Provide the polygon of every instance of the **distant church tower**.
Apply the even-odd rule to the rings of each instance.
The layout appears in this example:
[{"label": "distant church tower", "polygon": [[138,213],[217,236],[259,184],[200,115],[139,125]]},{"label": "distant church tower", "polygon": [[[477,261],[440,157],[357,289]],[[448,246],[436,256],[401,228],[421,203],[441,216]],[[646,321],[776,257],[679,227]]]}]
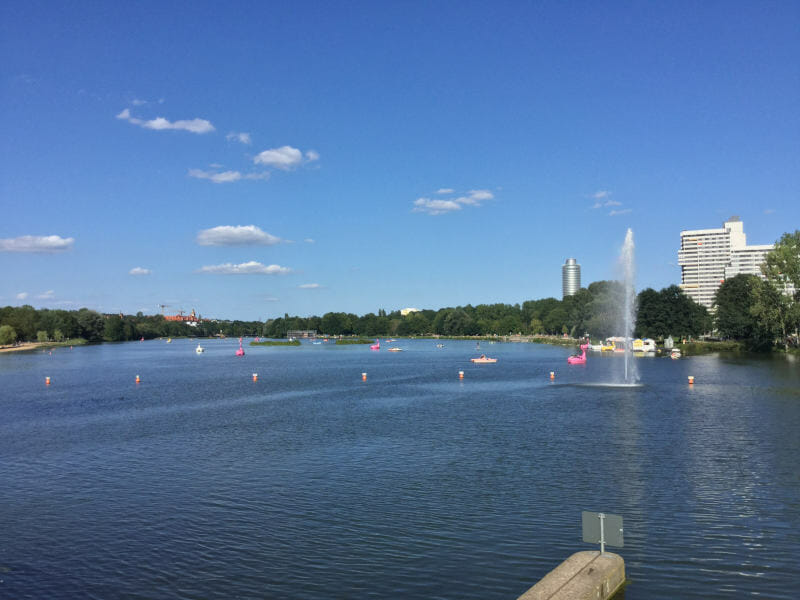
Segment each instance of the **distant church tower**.
[{"label": "distant church tower", "polygon": [[568,258],[562,268],[562,299],[568,296],[575,295],[581,287],[580,267],[575,258]]}]

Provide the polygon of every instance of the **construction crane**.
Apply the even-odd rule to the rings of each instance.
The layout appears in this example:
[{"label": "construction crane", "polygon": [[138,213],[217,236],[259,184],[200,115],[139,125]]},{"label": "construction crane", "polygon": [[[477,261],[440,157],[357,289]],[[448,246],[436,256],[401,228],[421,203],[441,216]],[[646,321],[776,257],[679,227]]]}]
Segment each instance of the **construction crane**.
[{"label": "construction crane", "polygon": [[170,306],[171,305],[163,304],[158,304],[157,307],[158,305],[161,309],[161,314],[164,315],[164,310],[165,308]]}]

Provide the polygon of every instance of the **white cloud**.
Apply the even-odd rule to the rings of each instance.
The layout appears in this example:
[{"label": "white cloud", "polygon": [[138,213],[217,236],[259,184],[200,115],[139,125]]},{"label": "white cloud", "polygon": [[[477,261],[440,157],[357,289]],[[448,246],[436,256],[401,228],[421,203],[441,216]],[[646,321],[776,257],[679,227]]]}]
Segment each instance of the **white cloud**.
[{"label": "white cloud", "polygon": [[52,299],[56,296],[54,290],[49,290],[45,292],[36,296],[39,299]]},{"label": "white cloud", "polygon": [[251,138],[249,133],[243,132],[232,132],[226,135],[226,139],[230,141],[237,141],[243,144],[247,145],[251,145]]},{"label": "white cloud", "polygon": [[594,209],[616,206],[621,206],[622,204],[621,202],[613,200],[607,200],[603,202],[598,201],[591,207]]},{"label": "white cloud", "polygon": [[284,170],[291,170],[305,163],[313,162],[319,160],[319,154],[313,150],[306,151],[305,156],[299,149],[289,146],[283,146],[279,148],[270,149],[260,152],[254,159],[254,163]]},{"label": "white cloud", "polygon": [[56,253],[66,251],[72,248],[74,242],[74,238],[62,238],[58,235],[42,236],[33,236],[28,235],[15,238],[0,239],[0,252]]},{"label": "white cloud", "polygon": [[135,106],[139,106],[147,104],[147,102],[146,100],[138,99],[133,99],[131,103]]},{"label": "white cloud", "polygon": [[311,238],[305,238],[304,240],[306,243],[313,244],[315,243],[315,240]]},{"label": "white cloud", "polygon": [[261,299],[264,301],[269,302],[277,302],[280,300],[279,299],[273,296],[265,296]]},{"label": "white cloud", "polygon": [[459,210],[463,207],[458,203],[451,200],[430,200],[432,199],[422,197],[414,201],[414,205],[413,212],[423,212],[432,215],[439,215]]},{"label": "white cloud", "polygon": [[130,275],[139,276],[149,275],[151,274],[151,270],[146,268],[138,267],[133,267],[129,272]]},{"label": "white cloud", "polygon": [[161,116],[145,122],[141,125],[147,129],[160,130],[183,130],[199,134],[208,133],[215,130],[214,126],[207,120],[197,118],[189,120],[180,120],[171,122]]},{"label": "white cloud", "polygon": [[299,149],[288,146],[284,146],[279,148],[265,150],[256,156],[254,160],[255,164],[262,164],[286,170],[294,168],[302,163],[303,154]]},{"label": "white cloud", "polygon": [[769,215],[774,213],[776,212],[775,209],[769,208],[768,208],[763,211],[765,215]]},{"label": "white cloud", "polygon": [[244,175],[244,178],[250,180],[264,180],[269,179],[271,173],[264,171],[266,172],[255,173],[251,173]]},{"label": "white cloud", "polygon": [[291,269],[274,264],[272,265],[264,265],[256,261],[251,261],[238,264],[227,263],[219,265],[205,266],[198,270],[199,273],[218,274],[247,274],[270,275],[283,275],[291,272]]},{"label": "white cloud", "polygon": [[198,245],[207,246],[233,246],[256,245],[274,245],[282,242],[281,238],[272,235],[266,232],[254,225],[246,226],[220,226],[200,231],[197,236],[197,240]]},{"label": "white cloud", "polygon": [[632,212],[632,209],[628,208],[626,209],[616,210],[612,210],[608,213],[610,217],[611,216],[615,216],[627,214]]},{"label": "white cloud", "polygon": [[[495,195],[488,190],[469,190],[467,194],[453,198],[445,199],[433,199],[422,197],[413,202],[414,205],[413,212],[422,212],[433,215],[438,215],[459,210],[464,206],[480,206],[483,201],[493,199]],[[436,192],[439,194],[451,193],[454,191],[447,188],[442,188]]]},{"label": "white cloud", "polygon": [[16,295],[16,299],[21,300],[22,300],[26,299],[29,295],[29,293],[27,292],[21,292]]},{"label": "white cloud", "polygon": [[475,200],[480,201],[492,199],[495,197],[490,191],[486,190],[472,190],[468,192],[469,198]]},{"label": "white cloud", "polygon": [[467,196],[462,196],[454,199],[455,202],[466,205],[480,206],[481,201],[493,199],[494,195],[488,190],[470,190]]},{"label": "white cloud", "polygon": [[242,178],[242,174],[237,171],[232,171],[214,172],[197,169],[189,169],[188,174],[191,177],[202,179],[207,179],[215,183],[229,183],[237,181]]},{"label": "white cloud", "polygon": [[317,283],[307,283],[309,284],[304,284],[298,285],[298,288],[303,289],[319,289],[324,287]]},{"label": "white cloud", "polygon": [[451,194],[455,192],[455,190],[451,188],[440,188],[436,193],[441,195],[442,194]]},{"label": "white cloud", "polygon": [[606,190],[600,190],[591,195],[592,199],[600,200],[606,198],[608,198],[611,194],[611,192]]},{"label": "white cloud", "polygon": [[183,130],[199,134],[208,133],[215,130],[214,126],[207,120],[197,118],[189,120],[179,120],[172,122],[162,117],[158,117],[151,120],[144,120],[131,116],[130,110],[127,108],[116,115],[117,119],[125,120],[131,123],[148,129],[157,130]]}]

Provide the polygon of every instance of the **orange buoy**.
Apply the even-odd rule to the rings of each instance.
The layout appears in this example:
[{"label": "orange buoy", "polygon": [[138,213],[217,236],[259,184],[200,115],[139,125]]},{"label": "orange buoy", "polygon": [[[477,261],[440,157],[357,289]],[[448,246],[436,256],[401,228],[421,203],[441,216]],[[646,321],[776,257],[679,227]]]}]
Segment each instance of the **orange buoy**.
[{"label": "orange buoy", "polygon": [[140,382],[140,376],[137,374],[135,378],[135,381],[138,385]]},{"label": "orange buoy", "polygon": [[258,379],[258,375],[257,373],[253,373],[252,375],[252,379],[255,383]]},{"label": "orange buoy", "polygon": [[50,385],[51,383],[51,379],[48,375],[46,378],[46,385]]},{"label": "orange buoy", "polygon": [[459,379],[463,379],[464,377],[464,371],[460,371],[458,372],[459,376]]},{"label": "orange buoy", "polygon": [[550,378],[552,381],[555,377],[555,375],[554,371],[551,371],[550,374]]},{"label": "orange buoy", "polygon": [[688,382],[691,386],[694,382],[694,376],[688,376]]},{"label": "orange buoy", "polygon": [[367,374],[366,372],[362,372],[362,381],[366,381],[367,379]]}]

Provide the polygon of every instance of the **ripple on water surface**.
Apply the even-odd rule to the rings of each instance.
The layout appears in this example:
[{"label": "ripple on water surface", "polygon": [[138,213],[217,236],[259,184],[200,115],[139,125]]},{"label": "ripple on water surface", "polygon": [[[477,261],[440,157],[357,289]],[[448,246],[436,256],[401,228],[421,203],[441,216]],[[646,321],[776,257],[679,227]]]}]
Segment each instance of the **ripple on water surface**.
[{"label": "ripple on water surface", "polygon": [[[618,366],[614,359],[592,361],[584,368],[566,368],[567,349],[518,344],[490,346],[498,364],[473,366],[474,343],[451,342],[435,351],[430,341],[403,341],[404,353],[372,353],[361,348],[308,348],[250,351],[243,360],[232,356],[238,344],[209,341],[205,355],[193,355],[193,345],[176,340],[75,349],[72,354],[30,355],[2,363],[4,390],[0,439],[4,546],[0,595],[12,598],[388,597],[419,598],[515,598],[573,551],[592,548],[580,542],[580,510],[603,510],[624,516],[628,600],[662,598],[792,597],[798,572],[800,416],[798,371],[776,361],[734,361],[716,356],[681,360],[639,359],[640,386],[627,389],[604,385]],[[46,373],[54,378],[49,390],[38,384]],[[693,388],[685,384],[688,373],[697,377]]]}]

